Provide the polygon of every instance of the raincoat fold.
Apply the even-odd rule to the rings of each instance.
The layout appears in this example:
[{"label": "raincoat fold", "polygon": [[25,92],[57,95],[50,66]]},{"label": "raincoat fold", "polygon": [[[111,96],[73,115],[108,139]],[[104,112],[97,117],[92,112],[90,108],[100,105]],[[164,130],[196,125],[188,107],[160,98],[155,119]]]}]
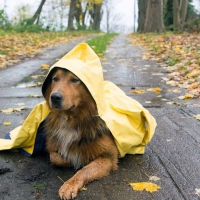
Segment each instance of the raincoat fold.
[{"label": "raincoat fold", "polygon": [[[104,81],[103,76],[103,70],[99,58],[89,46],[85,42],[78,45],[52,66],[49,71],[42,87],[43,96],[47,88],[49,74],[53,68],[57,67],[67,69],[73,73],[85,84],[96,103],[99,116],[103,119],[113,135],[121,157],[122,157],[126,154],[143,154],[145,150],[145,146],[149,143],[155,131],[156,126],[156,122],[154,118],[140,103],[129,97],[118,87],[110,81]],[[32,111],[21,127],[13,130],[10,134],[12,140],[0,139],[0,150],[15,148],[22,148],[29,153],[32,154],[34,150],[34,143],[39,125],[46,117],[50,111],[45,101],[34,107]]]}]

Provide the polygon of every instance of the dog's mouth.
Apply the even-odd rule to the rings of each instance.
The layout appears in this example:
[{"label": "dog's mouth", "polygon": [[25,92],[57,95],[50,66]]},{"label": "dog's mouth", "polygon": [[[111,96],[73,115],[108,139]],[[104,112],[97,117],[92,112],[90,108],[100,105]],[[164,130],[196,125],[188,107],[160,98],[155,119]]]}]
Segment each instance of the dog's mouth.
[{"label": "dog's mouth", "polygon": [[65,111],[63,110],[68,111],[74,111],[76,107],[75,105],[70,106],[72,107],[67,108],[63,108],[61,105],[57,104],[52,104],[52,108],[54,109],[61,110]]}]

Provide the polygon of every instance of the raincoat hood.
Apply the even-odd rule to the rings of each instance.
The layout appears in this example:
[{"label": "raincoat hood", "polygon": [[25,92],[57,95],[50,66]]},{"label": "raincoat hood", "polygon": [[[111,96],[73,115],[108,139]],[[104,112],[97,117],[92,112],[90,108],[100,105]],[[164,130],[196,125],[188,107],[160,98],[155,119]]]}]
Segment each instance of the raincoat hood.
[{"label": "raincoat hood", "polygon": [[57,67],[66,69],[70,71],[76,75],[86,86],[90,92],[96,102],[99,115],[101,115],[105,112],[106,108],[106,100],[105,98],[103,72],[102,67],[100,61],[98,57],[92,49],[86,43],[82,43],[78,45],[63,57],[51,67],[42,87],[42,92],[44,96],[47,86],[47,82],[48,76],[53,68]]},{"label": "raincoat hood", "polygon": [[[85,85],[88,89],[96,103],[99,116],[103,119],[113,135],[121,157],[122,157],[126,154],[144,154],[145,146],[150,141],[154,133],[156,125],[156,122],[154,118],[140,103],[129,97],[119,88],[116,85],[109,81],[104,81],[103,76],[103,70],[99,58],[91,48],[85,43],[81,43],[74,48],[51,67],[42,87],[43,96],[47,88],[49,73],[56,67],[67,69],[76,75]],[[49,113],[50,111],[46,103],[43,102],[35,106],[35,107],[30,114],[20,130],[13,131],[13,137],[11,133],[11,138],[17,139],[20,135],[21,129],[25,135],[25,130],[32,133],[27,135],[33,135],[31,142],[21,147],[25,148],[29,147],[28,152],[32,153],[37,130],[39,125]],[[19,148],[20,144],[14,145],[11,147],[17,146]],[[2,144],[0,140],[0,151]],[[33,122],[36,118],[37,123]],[[27,120],[32,122],[26,122]]]}]

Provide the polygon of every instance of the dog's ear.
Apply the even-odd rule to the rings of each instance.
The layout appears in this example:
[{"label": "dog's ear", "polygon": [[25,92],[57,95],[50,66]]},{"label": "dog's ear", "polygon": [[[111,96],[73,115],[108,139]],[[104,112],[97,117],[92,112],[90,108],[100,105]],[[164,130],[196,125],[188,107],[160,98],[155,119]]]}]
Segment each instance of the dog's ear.
[{"label": "dog's ear", "polygon": [[42,86],[42,93],[46,100],[46,94],[48,93],[48,89],[51,84],[53,75],[55,74],[58,69],[56,66],[55,68],[53,68],[47,76]]}]

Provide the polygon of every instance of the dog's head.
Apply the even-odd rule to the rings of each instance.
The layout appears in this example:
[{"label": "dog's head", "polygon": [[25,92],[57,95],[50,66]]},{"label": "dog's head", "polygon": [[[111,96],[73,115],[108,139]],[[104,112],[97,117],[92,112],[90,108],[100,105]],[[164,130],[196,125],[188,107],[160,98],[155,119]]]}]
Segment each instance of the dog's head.
[{"label": "dog's head", "polygon": [[74,111],[78,108],[85,107],[94,107],[95,103],[91,95],[86,87],[80,79],[71,72],[65,69],[55,67],[50,73],[45,81],[45,82],[42,89],[43,89],[43,93],[46,100],[50,108],[53,109],[67,111],[73,112]]}]

